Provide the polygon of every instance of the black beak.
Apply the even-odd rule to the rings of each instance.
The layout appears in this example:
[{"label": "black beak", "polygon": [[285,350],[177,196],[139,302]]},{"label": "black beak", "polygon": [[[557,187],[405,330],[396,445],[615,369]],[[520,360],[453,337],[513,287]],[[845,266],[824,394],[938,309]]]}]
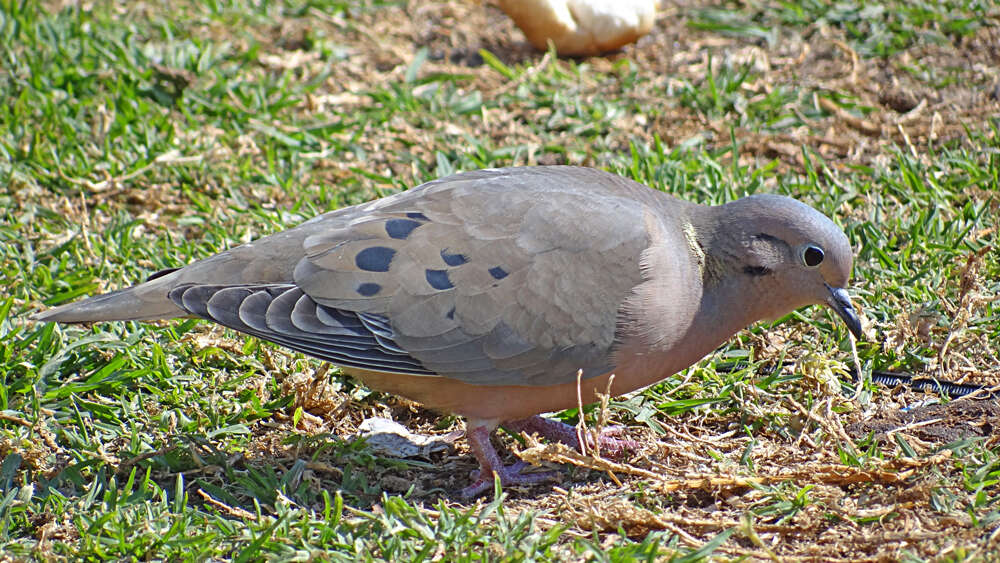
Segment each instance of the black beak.
[{"label": "black beak", "polygon": [[859,341],[864,339],[861,323],[851,303],[850,298],[845,289],[841,288],[837,288],[826,285],[830,293],[830,297],[828,303],[842,320],[843,320],[850,331]]}]

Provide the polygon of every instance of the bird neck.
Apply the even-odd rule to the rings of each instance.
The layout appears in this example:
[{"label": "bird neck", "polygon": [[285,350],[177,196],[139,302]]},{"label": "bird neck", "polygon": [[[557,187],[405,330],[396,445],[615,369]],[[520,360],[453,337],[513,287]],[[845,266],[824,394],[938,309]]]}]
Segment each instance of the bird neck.
[{"label": "bird neck", "polygon": [[632,350],[622,349],[619,357],[623,363],[621,371],[628,377],[633,373],[642,373],[646,385],[662,380],[695,363],[711,353],[737,333],[759,319],[767,299],[757,288],[748,288],[737,283],[723,282],[703,287],[700,298],[694,301],[697,305],[685,331],[679,332],[668,338],[652,338],[656,334],[648,331]]},{"label": "bird neck", "polygon": [[764,284],[742,272],[730,272],[728,275],[710,284],[706,284],[696,318],[695,326],[701,327],[711,334],[716,336],[714,346],[719,346],[734,334],[762,318],[770,316],[769,304],[771,300],[767,289]]},{"label": "bird neck", "polygon": [[[648,249],[643,259],[647,279],[637,287],[625,307],[626,317],[630,320],[631,334],[622,336],[617,354],[619,370],[632,380],[641,377],[649,384],[669,376],[703,358],[739,331],[765,315],[770,302],[765,276],[755,276],[743,271],[745,265],[741,259],[743,230],[733,228],[718,211],[718,207],[684,206],[675,215],[674,228],[664,227],[654,239],[660,241]],[[676,252],[682,247],[688,252]]]},{"label": "bird neck", "polygon": [[[725,213],[725,206],[706,208],[706,215],[698,232],[698,246],[703,249],[705,258],[702,276],[702,298],[698,312],[699,322],[694,322],[695,326],[704,327],[712,334],[722,335],[717,345],[725,341],[733,334],[762,318],[771,318],[774,313],[774,271],[780,264],[780,256],[772,257],[761,251],[757,242],[763,229],[747,220],[735,221]],[[756,261],[747,261],[748,249],[756,245]]]}]

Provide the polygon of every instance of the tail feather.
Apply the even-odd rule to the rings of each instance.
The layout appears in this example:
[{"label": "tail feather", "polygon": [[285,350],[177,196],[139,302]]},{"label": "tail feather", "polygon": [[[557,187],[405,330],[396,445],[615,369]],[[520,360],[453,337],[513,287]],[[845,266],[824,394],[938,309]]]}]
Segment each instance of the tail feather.
[{"label": "tail feather", "polygon": [[168,298],[169,291],[174,284],[172,272],[144,283],[131,287],[92,297],[76,302],[60,306],[33,314],[30,319],[35,321],[46,322],[77,323],[86,322],[167,319],[189,315]]},{"label": "tail feather", "polygon": [[309,235],[330,228],[325,221],[311,221],[296,227],[194,262],[182,268],[162,270],[151,275],[146,282],[127,288],[64,305],[34,314],[31,319],[36,321],[74,323],[86,322],[165,319],[189,316],[187,312],[172,302],[168,293],[181,284],[205,284],[228,285],[291,283],[296,264],[303,256],[303,242]]}]

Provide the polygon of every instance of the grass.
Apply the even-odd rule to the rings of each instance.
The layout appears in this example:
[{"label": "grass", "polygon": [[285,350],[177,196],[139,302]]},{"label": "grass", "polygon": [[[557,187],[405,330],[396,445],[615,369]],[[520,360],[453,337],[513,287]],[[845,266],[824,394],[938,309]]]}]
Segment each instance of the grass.
[{"label": "grass", "polygon": [[[998,68],[978,47],[997,35],[997,9],[986,3],[751,3],[728,6],[668,6],[651,37],[613,57],[565,61],[518,46],[518,32],[494,9],[448,2],[407,7],[397,2],[231,2],[72,6],[0,0],[0,153],[0,307],[0,552],[28,559],[290,559],[599,560],[804,557],[981,560],[998,557],[1000,444],[989,428],[998,418],[995,401],[979,415],[963,415],[966,401],[948,403],[932,418],[901,420],[900,409],[930,397],[853,384],[826,384],[851,356],[845,329],[827,312],[814,307],[741,333],[709,359],[636,395],[611,401],[610,410],[644,446],[619,473],[620,487],[603,472],[569,466],[560,484],[503,492],[499,500],[462,503],[453,496],[474,464],[461,442],[457,453],[406,459],[383,458],[352,433],[366,415],[390,416],[422,431],[443,433],[461,424],[363,387],[307,358],[191,320],[61,327],[26,321],[29,311],[118,287],[295,224],[328,209],[367,201],[455,171],[491,166],[567,163],[601,167],[701,203],[721,203],[755,191],[792,194],[837,219],[857,249],[853,290],[875,337],[857,348],[864,370],[898,370],[991,386],[1000,384],[996,212],[1000,157],[997,103],[990,93]],[[888,92],[926,101],[907,114],[879,101]],[[716,487],[672,486],[697,473],[724,480]],[[755,367],[788,358],[799,367],[764,377]],[[746,358],[751,367],[727,372],[721,365]],[[658,472],[662,479],[628,473],[632,467]],[[855,477],[840,482],[828,465]]]}]

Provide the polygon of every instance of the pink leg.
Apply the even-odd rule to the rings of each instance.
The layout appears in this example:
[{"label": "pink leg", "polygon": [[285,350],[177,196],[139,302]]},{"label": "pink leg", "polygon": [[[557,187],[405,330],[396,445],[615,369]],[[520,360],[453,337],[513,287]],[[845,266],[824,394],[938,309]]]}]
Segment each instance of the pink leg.
[{"label": "pink leg", "polygon": [[473,426],[470,421],[466,434],[475,456],[481,465],[474,483],[461,491],[461,495],[466,498],[473,498],[493,489],[493,475],[497,474],[502,486],[525,484],[533,484],[550,479],[555,476],[555,472],[546,472],[527,474],[522,474],[521,470],[528,465],[522,461],[509,466],[504,466],[490,440],[492,429],[486,426],[480,425]]},{"label": "pink leg", "polygon": [[[503,427],[519,432],[536,433],[550,440],[560,442],[580,451],[580,444],[575,427],[561,422],[536,415],[526,419],[504,422]],[[612,426],[604,429],[598,438],[601,454],[613,458],[620,458],[626,451],[638,449],[639,445],[636,441],[625,438],[614,438],[624,433],[624,428],[620,426]],[[588,448],[593,448],[593,444],[588,443]]]}]

